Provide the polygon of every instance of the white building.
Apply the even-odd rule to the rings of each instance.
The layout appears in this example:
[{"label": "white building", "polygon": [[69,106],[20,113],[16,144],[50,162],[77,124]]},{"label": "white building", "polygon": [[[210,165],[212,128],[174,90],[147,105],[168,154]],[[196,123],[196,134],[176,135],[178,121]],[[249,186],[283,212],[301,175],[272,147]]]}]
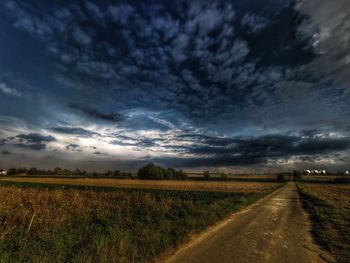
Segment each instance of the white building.
[{"label": "white building", "polygon": [[7,175],[7,171],[0,171],[0,175]]}]

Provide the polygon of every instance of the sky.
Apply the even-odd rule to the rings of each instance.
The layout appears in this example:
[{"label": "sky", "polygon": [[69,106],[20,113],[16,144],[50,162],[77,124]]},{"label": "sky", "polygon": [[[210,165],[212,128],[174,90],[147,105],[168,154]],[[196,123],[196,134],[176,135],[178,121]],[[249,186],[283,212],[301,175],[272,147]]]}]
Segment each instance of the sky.
[{"label": "sky", "polygon": [[260,172],[300,169],[324,169],[336,171],[350,169],[350,2],[346,0],[213,0],[184,0],[86,1],[2,0],[0,7],[0,168],[24,166],[51,169],[57,166],[73,169],[78,168],[96,172],[114,169],[134,171],[148,162],[193,171],[208,169],[217,171]]}]

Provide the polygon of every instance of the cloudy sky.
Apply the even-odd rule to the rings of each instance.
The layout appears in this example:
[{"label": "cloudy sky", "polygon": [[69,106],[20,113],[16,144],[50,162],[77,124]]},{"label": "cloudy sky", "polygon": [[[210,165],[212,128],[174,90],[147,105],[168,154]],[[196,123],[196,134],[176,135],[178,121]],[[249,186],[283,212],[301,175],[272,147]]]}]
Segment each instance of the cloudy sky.
[{"label": "cloudy sky", "polygon": [[243,171],[270,171],[307,168],[341,170],[350,168],[350,2],[346,0],[240,0],[116,1],[2,0],[0,7],[0,169],[15,166],[53,168],[57,166],[101,171],[109,169],[133,170],[150,161],[167,166],[179,167],[194,171],[203,169]]}]

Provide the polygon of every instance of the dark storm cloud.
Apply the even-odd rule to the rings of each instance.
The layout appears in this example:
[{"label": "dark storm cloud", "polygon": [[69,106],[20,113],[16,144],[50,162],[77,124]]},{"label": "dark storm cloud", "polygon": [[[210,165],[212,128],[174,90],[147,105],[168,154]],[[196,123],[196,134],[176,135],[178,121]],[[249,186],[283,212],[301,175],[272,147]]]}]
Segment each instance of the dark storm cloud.
[{"label": "dark storm cloud", "polygon": [[322,1],[310,0],[301,2],[297,9],[302,13],[307,14],[310,18],[307,23],[303,23],[299,28],[301,34],[307,37],[312,35],[311,44],[314,48],[315,52],[319,55],[315,61],[311,65],[312,68],[319,73],[330,74],[336,75],[339,79],[347,84],[349,83],[350,69],[350,53],[348,40],[350,36],[350,2],[346,0]]},{"label": "dark storm cloud", "polygon": [[76,135],[84,137],[88,137],[96,135],[98,135],[98,133],[86,130],[82,128],[78,127],[65,127],[61,126],[63,127],[57,127],[49,129],[59,133],[65,134],[69,134]]},{"label": "dark storm cloud", "polygon": [[7,145],[11,145],[24,148],[28,148],[34,150],[42,150],[46,149],[47,143],[54,142],[57,140],[52,136],[48,135],[44,135],[37,133],[30,133],[28,134],[19,134],[13,137],[9,137],[3,140],[3,143]]},{"label": "dark storm cloud", "polygon": [[72,103],[73,104],[69,104],[69,107],[80,112],[89,117],[92,118],[99,120],[101,120],[111,122],[119,122],[123,120],[123,118],[121,114],[115,112],[111,113],[105,113],[93,108],[86,106],[78,104]]},{"label": "dark storm cloud", "polygon": [[54,137],[49,135],[47,136],[37,133],[31,133],[29,134],[20,134],[15,137],[16,138],[11,138],[9,139],[15,142],[13,145],[20,147],[33,149],[34,150],[42,150],[46,149],[46,143],[57,141]]},{"label": "dark storm cloud", "polygon": [[[241,1],[232,2],[219,0],[215,2],[207,1],[143,2],[139,1],[116,4],[101,4],[95,1],[88,2],[84,5],[78,5],[73,2],[53,12],[52,16],[39,18],[23,5],[8,1],[7,8],[19,16],[16,21],[18,27],[39,38],[47,39],[51,44],[50,52],[57,57],[61,69],[60,78],[65,83],[80,83],[90,93],[97,89],[111,95],[117,99],[116,104],[121,107],[143,107],[161,109],[170,107],[194,118],[223,118],[237,114],[251,103],[276,104],[279,100],[273,86],[276,82],[287,81],[296,78],[299,70],[293,68],[310,61],[313,57],[311,50],[301,48],[303,44],[296,36],[296,28],[302,17],[293,8],[293,1],[270,0],[267,4],[260,1],[253,1],[247,6]],[[121,117],[102,113],[95,110],[78,105],[78,109],[92,117],[119,121]],[[265,99],[261,96],[251,99],[253,84],[260,89],[269,87],[269,98]],[[265,5],[274,5],[274,9],[268,10]],[[283,67],[293,67],[288,73]],[[275,70],[281,71],[276,79]]]},{"label": "dark storm cloud", "polygon": [[136,147],[149,149],[150,147],[157,146],[159,142],[161,142],[165,140],[166,139],[159,138],[155,139],[139,136],[132,137],[118,134],[115,134],[113,135],[116,139],[111,142],[111,144],[113,144],[123,146],[132,146]]},{"label": "dark storm cloud", "polygon": [[34,143],[51,142],[56,141],[56,140],[53,136],[47,135],[47,136],[37,133],[32,133],[28,134],[20,134],[15,137],[20,139],[20,141],[25,141],[29,143]]},{"label": "dark storm cloud", "polygon": [[166,163],[175,163],[179,166],[195,167],[198,166],[236,166],[262,164],[266,163],[272,160],[283,159],[287,159],[293,156],[300,156],[305,160],[314,160],[319,156],[341,152],[350,150],[350,137],[339,138],[306,136],[301,133],[299,136],[287,135],[270,135],[258,137],[238,138],[219,138],[210,136],[192,135],[185,135],[180,137],[185,138],[193,143],[191,146],[184,146],[181,148],[176,148],[175,151],[179,151],[186,154],[190,154],[192,157],[181,158],[177,157],[173,158],[155,158],[155,160]]},{"label": "dark storm cloud", "polygon": [[[58,133],[87,137],[113,144],[140,151],[163,152],[178,156],[166,161],[188,166],[253,165],[283,158],[300,158],[306,160],[318,160],[323,157],[333,156],[333,160],[341,160],[343,156],[335,154],[349,150],[347,121],[350,111],[350,90],[346,81],[350,60],[348,44],[349,7],[346,0],[319,2],[315,0],[305,1],[299,7],[299,1],[287,0],[234,0],[123,1],[58,1],[28,0],[16,1],[6,0],[0,3],[0,13],[4,21],[0,26],[0,36],[5,39],[0,45],[0,55],[6,55],[6,61],[15,61],[11,78],[28,80],[32,70],[39,72],[36,83],[43,102],[51,95],[51,101],[59,101],[57,107],[42,107],[51,112],[52,120],[37,113],[30,105],[26,118]],[[2,142],[43,150],[49,142],[22,135]],[[18,100],[23,97],[21,86],[4,80],[0,74],[0,91],[7,99]],[[74,125],[83,126],[86,121],[95,122],[97,131],[89,131]],[[55,122],[70,116],[77,123],[58,126]],[[111,126],[118,123],[118,131],[106,130],[97,133],[99,126]],[[327,129],[343,136],[320,135],[320,129]],[[6,101],[0,107],[8,116],[12,114],[6,105]],[[287,133],[291,130],[300,131],[306,129],[317,129],[312,132]],[[13,44],[27,42],[26,48]],[[0,70],[4,63],[6,71],[9,63],[0,62]],[[48,78],[47,82],[42,80],[44,74]]]}]

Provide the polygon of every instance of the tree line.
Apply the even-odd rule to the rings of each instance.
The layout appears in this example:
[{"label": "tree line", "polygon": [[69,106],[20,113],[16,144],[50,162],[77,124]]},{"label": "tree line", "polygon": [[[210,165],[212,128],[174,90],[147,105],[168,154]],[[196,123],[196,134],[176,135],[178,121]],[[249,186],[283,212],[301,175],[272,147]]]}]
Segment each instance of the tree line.
[{"label": "tree line", "polygon": [[62,176],[83,176],[89,177],[87,176],[96,177],[132,177],[131,173],[122,172],[118,170],[108,171],[103,173],[99,173],[95,172],[89,173],[87,171],[78,169],[78,168],[74,170],[64,169],[57,167],[55,169],[51,170],[43,170],[35,168],[30,168],[30,169],[19,167],[21,168],[12,168],[8,169],[7,174],[10,175],[37,175],[48,176],[52,175],[57,176],[57,175]]},{"label": "tree line", "polygon": [[[93,177],[104,177],[127,178],[133,178],[132,173],[128,173],[117,170],[110,170],[106,172],[100,173],[96,172],[88,173],[87,171],[78,169],[73,170],[65,169],[58,167],[52,170],[45,170],[34,168],[29,169],[20,167],[18,168],[12,168],[8,169],[7,174],[10,175],[47,176],[70,176]],[[172,168],[165,168],[161,166],[156,165],[153,163],[148,163],[148,164],[140,168],[137,173],[137,179],[151,179],[160,180],[164,179],[171,180],[180,180],[187,179],[188,175],[180,169],[181,170],[176,170]]]}]

